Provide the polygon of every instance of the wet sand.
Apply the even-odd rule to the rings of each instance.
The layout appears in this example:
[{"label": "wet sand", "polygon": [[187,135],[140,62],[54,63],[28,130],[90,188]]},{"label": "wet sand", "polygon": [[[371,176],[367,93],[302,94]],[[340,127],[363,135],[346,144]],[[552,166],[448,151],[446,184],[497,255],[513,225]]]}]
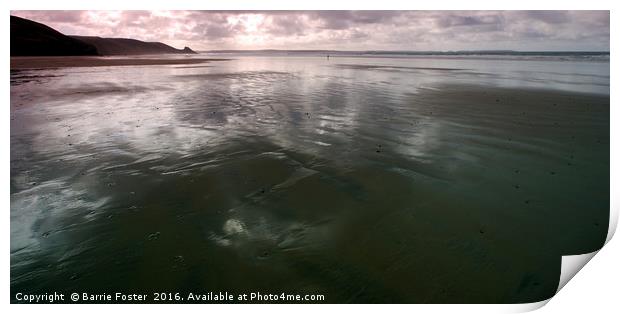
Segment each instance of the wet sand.
[{"label": "wet sand", "polygon": [[124,58],[88,57],[11,57],[10,66],[11,70],[22,69],[38,69],[53,68],[76,67],[91,67],[114,66],[132,66],[155,65],[171,65],[200,64],[215,61],[227,61],[230,59],[214,58],[186,58],[182,59],[166,58],[157,59],[155,58]]},{"label": "wet sand", "polygon": [[307,60],[285,59],[282,67],[268,58],[230,63],[213,63],[214,67],[182,69],[167,67],[78,70],[18,71],[11,76],[11,292],[31,293],[88,291],[142,293],[167,291],[183,293],[208,291],[324,294],[326,303],[515,303],[540,301],[553,296],[558,286],[562,255],[582,254],[602,248],[607,231],[609,211],[609,95],[545,89],[496,87],[489,84],[431,84],[415,89],[407,84],[420,77],[448,77],[445,70],[434,71],[432,67],[396,72],[377,67],[307,66]]}]

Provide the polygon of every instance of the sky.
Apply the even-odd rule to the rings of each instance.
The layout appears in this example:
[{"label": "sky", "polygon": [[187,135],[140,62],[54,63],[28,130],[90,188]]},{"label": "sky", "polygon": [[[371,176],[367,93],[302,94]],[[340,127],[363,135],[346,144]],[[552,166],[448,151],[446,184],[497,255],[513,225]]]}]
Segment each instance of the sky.
[{"label": "sky", "polygon": [[566,51],[609,51],[610,18],[609,11],[76,11],[69,11],[11,11],[11,14],[43,23],[65,34],[76,35],[131,38],[149,41],[160,41],[178,48],[188,46],[195,50],[250,49],[297,49],[446,51],[461,50],[504,50],[537,51],[561,50]]}]

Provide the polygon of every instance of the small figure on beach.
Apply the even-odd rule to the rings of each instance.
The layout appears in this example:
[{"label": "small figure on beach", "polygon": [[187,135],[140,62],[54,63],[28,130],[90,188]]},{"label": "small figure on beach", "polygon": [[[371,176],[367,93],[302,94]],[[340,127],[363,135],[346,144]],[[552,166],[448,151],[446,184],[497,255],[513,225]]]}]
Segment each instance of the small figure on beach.
[{"label": "small figure on beach", "polygon": [[330,55],[328,53],[327,58],[328,61],[330,59]]}]

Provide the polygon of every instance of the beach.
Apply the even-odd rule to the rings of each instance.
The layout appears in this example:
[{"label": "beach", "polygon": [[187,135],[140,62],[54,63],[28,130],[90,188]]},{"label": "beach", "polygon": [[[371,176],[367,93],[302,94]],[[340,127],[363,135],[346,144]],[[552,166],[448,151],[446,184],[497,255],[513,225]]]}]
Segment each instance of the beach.
[{"label": "beach", "polygon": [[90,67],[113,66],[135,66],[158,65],[186,65],[206,63],[214,61],[226,61],[226,59],[202,58],[163,58],[159,56],[141,57],[101,57],[79,56],[71,57],[62,56],[58,57],[11,57],[10,66],[11,70],[36,69],[75,67]]},{"label": "beach", "polygon": [[606,238],[609,218],[609,62],[505,59],[375,58],[336,56],[263,56],[224,54],[200,54],[190,58],[11,58],[11,284],[11,292],[75,291],[143,293],[175,291],[183,294],[225,291],[234,294],[256,291],[267,293],[324,294],[326,303],[522,303],[546,300],[557,291],[562,257],[600,250]]}]

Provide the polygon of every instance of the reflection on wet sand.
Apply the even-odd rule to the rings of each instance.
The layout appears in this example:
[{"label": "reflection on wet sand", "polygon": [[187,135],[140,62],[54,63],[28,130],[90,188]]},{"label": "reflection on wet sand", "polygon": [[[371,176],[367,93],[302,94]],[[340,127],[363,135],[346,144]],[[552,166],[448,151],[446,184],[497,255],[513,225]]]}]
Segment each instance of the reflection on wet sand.
[{"label": "reflection on wet sand", "polygon": [[442,82],[431,67],[416,67],[416,71],[384,71],[383,67],[314,65],[313,69],[294,60],[239,60],[204,68],[161,66],[156,67],[43,70],[11,73],[11,291],[207,292],[324,293],[328,302],[533,302],[552,296],[558,284],[561,254],[577,254],[601,248],[607,231],[609,188],[609,95],[566,92],[559,90],[537,90],[527,87],[479,87],[489,76],[474,75],[466,85],[462,80],[467,74],[451,75],[453,64],[444,65]]}]

